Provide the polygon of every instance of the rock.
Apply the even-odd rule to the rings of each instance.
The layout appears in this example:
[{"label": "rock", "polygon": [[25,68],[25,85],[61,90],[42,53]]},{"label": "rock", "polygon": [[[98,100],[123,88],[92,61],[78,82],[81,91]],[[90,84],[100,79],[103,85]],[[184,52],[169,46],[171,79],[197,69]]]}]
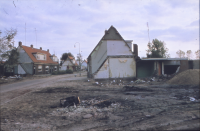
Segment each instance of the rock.
[{"label": "rock", "polygon": [[88,119],[92,117],[92,115],[91,114],[87,114],[83,116],[84,119]]}]

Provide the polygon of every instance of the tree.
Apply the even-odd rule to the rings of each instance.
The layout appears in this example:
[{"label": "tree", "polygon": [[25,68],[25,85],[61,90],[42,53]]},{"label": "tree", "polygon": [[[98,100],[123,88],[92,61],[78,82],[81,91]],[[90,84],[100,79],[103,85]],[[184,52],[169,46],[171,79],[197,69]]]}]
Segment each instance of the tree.
[{"label": "tree", "polygon": [[187,50],[186,54],[189,60],[192,59],[192,51],[191,50]]},{"label": "tree", "polygon": [[179,50],[175,53],[178,55],[178,58],[185,58],[185,52],[181,50]]},{"label": "tree", "polygon": [[152,43],[149,43],[147,44],[148,50],[146,50],[147,52],[147,57],[156,58],[166,58],[170,57],[168,53],[168,48],[166,48],[166,44],[165,44],[163,40],[163,42],[158,40],[159,39],[153,39]]},{"label": "tree", "polygon": [[196,59],[200,59],[200,50],[196,50],[198,51],[195,51]]},{"label": "tree", "polygon": [[67,53],[63,53],[61,59],[62,60],[64,61],[67,60],[68,56],[75,57],[69,52]]},{"label": "tree", "polygon": [[15,47],[14,46],[14,37],[16,36],[17,32],[17,30],[15,29],[10,28],[12,29],[9,30],[5,30],[4,34],[6,35],[2,37],[2,35],[1,37],[2,33],[0,29],[0,62],[5,61],[9,59],[9,55],[10,56],[12,51],[10,51],[17,48]]},{"label": "tree", "polygon": [[77,54],[77,60],[79,63],[80,61],[79,66],[80,64],[81,63],[83,62],[83,58],[81,54]]}]

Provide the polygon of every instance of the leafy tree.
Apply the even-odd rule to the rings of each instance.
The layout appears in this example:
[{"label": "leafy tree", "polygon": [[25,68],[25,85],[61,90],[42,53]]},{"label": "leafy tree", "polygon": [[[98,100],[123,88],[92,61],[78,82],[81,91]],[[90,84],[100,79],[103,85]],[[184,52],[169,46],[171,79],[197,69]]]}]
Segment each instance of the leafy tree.
[{"label": "leafy tree", "polygon": [[195,51],[196,59],[200,59],[200,50],[196,50],[198,51]]},{"label": "leafy tree", "polygon": [[12,29],[8,30],[5,30],[4,34],[6,35],[4,36],[2,36],[2,33],[0,29],[0,61],[4,61],[8,60],[10,55],[12,51],[10,50],[16,49],[14,46],[14,37],[16,36],[17,32],[17,30],[15,29],[10,28]]},{"label": "leafy tree", "polygon": [[67,60],[68,56],[70,56],[74,57],[70,52],[68,53],[63,53],[61,59],[62,60],[64,61]]},{"label": "leafy tree", "polygon": [[168,53],[168,48],[166,48],[166,43],[165,45],[164,41],[160,41],[157,39],[153,39],[152,43],[149,43],[147,44],[148,50],[146,50],[147,52],[147,56],[153,58],[166,58],[170,57]]},{"label": "leafy tree", "polygon": [[80,52],[78,55],[77,53],[77,61],[80,62],[79,65],[83,62],[83,58]]},{"label": "leafy tree", "polygon": [[178,50],[176,53],[179,59],[180,58],[185,58],[185,52],[181,50]]},{"label": "leafy tree", "polygon": [[186,54],[189,60],[192,59],[192,51],[191,50],[187,50]]}]

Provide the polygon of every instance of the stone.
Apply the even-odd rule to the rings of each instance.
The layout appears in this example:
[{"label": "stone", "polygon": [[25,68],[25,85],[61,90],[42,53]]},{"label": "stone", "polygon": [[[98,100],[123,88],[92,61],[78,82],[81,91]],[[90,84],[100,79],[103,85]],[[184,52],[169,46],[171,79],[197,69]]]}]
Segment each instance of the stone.
[{"label": "stone", "polygon": [[84,119],[88,119],[92,117],[92,115],[91,114],[87,114],[83,116]]}]

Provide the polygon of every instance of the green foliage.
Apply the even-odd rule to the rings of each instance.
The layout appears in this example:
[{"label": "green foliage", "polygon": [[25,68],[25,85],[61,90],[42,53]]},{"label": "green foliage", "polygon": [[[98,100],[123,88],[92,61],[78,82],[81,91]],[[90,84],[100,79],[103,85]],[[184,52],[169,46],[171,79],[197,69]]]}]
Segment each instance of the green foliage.
[{"label": "green foliage", "polygon": [[63,53],[61,59],[62,60],[64,61],[67,60],[68,56],[70,56],[74,57],[70,52],[68,53]]},{"label": "green foliage", "polygon": [[66,74],[66,71],[55,71],[57,72],[53,72],[52,75],[57,75]]},{"label": "green foliage", "polygon": [[69,74],[73,74],[73,71],[69,69],[65,71],[67,72],[65,73]]},{"label": "green foliage", "polygon": [[67,70],[65,71],[57,71],[52,73],[52,75],[56,75],[69,74],[73,74],[73,71],[71,70]]},{"label": "green foliage", "polygon": [[13,48],[10,52],[9,50],[7,54],[3,54],[8,56],[5,56],[9,58],[8,59],[5,64],[8,65],[13,66],[18,63],[19,52],[18,54],[16,47],[14,50]]},{"label": "green foliage", "polygon": [[159,39],[153,39],[152,43],[149,43],[147,44],[148,50],[146,50],[147,52],[147,57],[156,58],[169,58],[169,54],[167,54],[168,52],[168,48],[166,48],[166,44],[165,44],[163,40],[163,42],[158,40]]},{"label": "green foliage", "polygon": [[14,37],[16,36],[17,32],[17,30],[15,29],[10,28],[12,29],[8,30],[5,30],[4,35],[5,33],[5,36],[1,36],[2,34],[1,29],[0,32],[0,61],[5,61],[9,59],[9,55],[10,55],[12,51],[11,50],[15,49],[14,44]]}]

